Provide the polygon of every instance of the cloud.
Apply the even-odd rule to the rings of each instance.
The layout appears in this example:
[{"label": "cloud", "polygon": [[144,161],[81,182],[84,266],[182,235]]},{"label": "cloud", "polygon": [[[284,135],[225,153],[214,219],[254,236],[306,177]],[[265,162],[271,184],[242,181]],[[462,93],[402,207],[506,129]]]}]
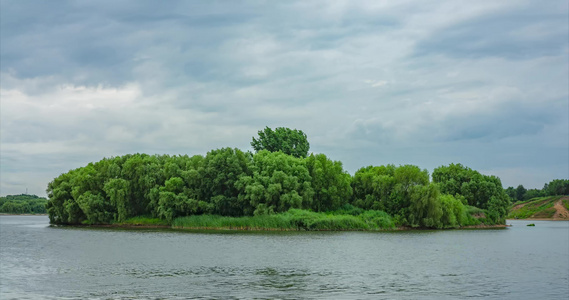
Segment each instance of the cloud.
[{"label": "cloud", "polygon": [[528,59],[545,56],[554,56],[566,54],[568,49],[567,40],[567,26],[560,25],[567,21],[567,13],[569,9],[567,2],[551,1],[546,3],[534,2],[526,2],[514,7],[506,7],[481,15],[455,22],[433,32],[427,37],[418,42],[416,48],[416,55],[435,55],[440,54],[458,58],[503,57],[509,59]]},{"label": "cloud", "polygon": [[266,126],[300,128],[308,134],[312,150],[342,161],[350,173],[368,164],[413,163],[429,169],[452,162],[460,162],[484,171],[518,169],[540,175],[517,177],[526,186],[539,186],[555,177],[568,177],[569,118],[568,114],[567,3],[559,0],[545,3],[480,1],[475,3],[396,1],[356,1],[228,2],[170,1],[168,6],[138,1],[0,2],[0,66],[1,194],[19,193],[29,185],[31,192],[42,194],[48,181],[60,173],[109,156],[136,152],[205,154],[210,149],[228,146],[247,150],[252,136]]}]

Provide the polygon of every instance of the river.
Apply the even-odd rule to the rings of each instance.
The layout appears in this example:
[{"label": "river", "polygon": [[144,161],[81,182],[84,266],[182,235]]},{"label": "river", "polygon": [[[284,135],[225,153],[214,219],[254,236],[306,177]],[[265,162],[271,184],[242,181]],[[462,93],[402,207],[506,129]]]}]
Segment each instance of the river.
[{"label": "river", "polygon": [[513,227],[502,229],[379,232],[194,232],[170,230],[49,227],[47,216],[0,216],[0,299],[302,299],[460,299],[473,298],[496,299],[569,299],[569,222],[533,221],[536,227],[527,227],[528,221],[507,221]]}]

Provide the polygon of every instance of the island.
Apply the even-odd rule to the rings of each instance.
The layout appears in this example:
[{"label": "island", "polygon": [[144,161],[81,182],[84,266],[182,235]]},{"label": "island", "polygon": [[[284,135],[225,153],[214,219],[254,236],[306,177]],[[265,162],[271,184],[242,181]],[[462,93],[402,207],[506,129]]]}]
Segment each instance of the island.
[{"label": "island", "polygon": [[353,176],[344,170],[341,162],[332,160],[323,154],[308,154],[309,144],[305,134],[300,130],[279,127],[274,130],[267,127],[251,143],[255,153],[234,148],[223,148],[209,151],[205,156],[131,154],[103,159],[60,175],[47,185],[48,199],[47,208],[51,225],[145,226],[164,226],[187,229],[292,230],[389,230],[405,228],[433,229],[504,226],[511,202],[498,177],[484,174],[459,164],[437,167],[431,176],[426,170],[414,165],[387,165],[362,167]]}]

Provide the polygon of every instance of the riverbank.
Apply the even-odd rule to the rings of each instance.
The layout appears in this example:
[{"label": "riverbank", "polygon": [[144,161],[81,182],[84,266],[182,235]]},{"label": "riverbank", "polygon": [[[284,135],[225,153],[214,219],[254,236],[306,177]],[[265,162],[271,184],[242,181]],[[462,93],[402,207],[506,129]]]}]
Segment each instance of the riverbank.
[{"label": "riverbank", "polygon": [[[355,231],[370,232],[380,232],[403,231],[437,230],[430,228],[423,228],[405,227],[405,226],[386,229],[318,229],[292,228],[273,228],[251,227],[209,227],[205,226],[201,227],[177,227],[166,225],[144,225],[122,224],[98,224],[94,225],[51,225],[54,226],[63,226],[97,228],[112,228],[135,229],[171,229],[193,231],[234,231],[238,232],[241,231],[245,232],[262,231],[287,231],[291,232],[296,231],[309,231],[328,232],[332,231],[343,232]],[[512,227],[512,225],[502,224],[498,225],[475,225],[452,228],[438,229],[438,230],[452,230],[477,229],[499,229]]]},{"label": "riverbank", "polygon": [[550,197],[543,197],[531,199],[527,201],[515,203],[511,208],[509,213],[507,219],[528,220],[569,221],[569,196],[552,196]]},{"label": "riverbank", "polygon": [[462,217],[460,222],[455,222],[456,226],[437,227],[416,227],[403,225],[397,222],[388,214],[382,211],[367,210],[369,211],[358,210],[350,211],[318,212],[296,209],[292,209],[284,213],[265,215],[233,217],[214,215],[198,215],[179,217],[169,221],[149,216],[139,216],[130,218],[126,220],[109,224],[92,224],[86,221],[80,224],[61,224],[62,226],[83,227],[114,228],[157,229],[198,230],[227,231],[403,231],[416,230],[457,229],[491,229],[509,227],[504,224],[495,225],[483,224],[484,218],[478,219],[471,215],[466,215]]},{"label": "riverbank", "polygon": [[[95,224],[63,225],[78,227],[113,228],[152,229],[160,228],[162,229],[191,230],[232,231],[360,231],[377,232],[400,231],[431,230],[437,230],[433,228],[428,228],[404,226],[396,226],[390,216],[383,212],[368,213],[357,215],[335,215],[298,210],[293,210],[286,213],[271,215],[235,217],[228,217],[213,215],[201,215],[176,218],[171,224],[167,224],[164,220],[147,217],[137,217],[111,224]],[[493,229],[510,227],[506,224],[492,225],[480,223],[468,225],[440,228],[444,230],[459,229]]]}]

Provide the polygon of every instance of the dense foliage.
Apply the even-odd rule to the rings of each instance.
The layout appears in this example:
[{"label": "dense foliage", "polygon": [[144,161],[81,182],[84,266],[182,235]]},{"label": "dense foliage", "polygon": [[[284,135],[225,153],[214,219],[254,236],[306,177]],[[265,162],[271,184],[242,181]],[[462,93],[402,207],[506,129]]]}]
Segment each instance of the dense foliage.
[{"label": "dense foliage", "polygon": [[[412,165],[405,165],[397,167],[393,165],[385,166],[371,166],[362,168],[355,173],[352,184],[354,194],[353,201],[354,205],[363,209],[372,209],[385,211],[394,216],[397,223],[414,227],[445,228],[472,225],[477,225],[480,221],[471,217],[467,212],[468,203],[463,193],[450,191],[444,187],[450,186],[449,182],[451,178],[440,178],[436,181],[430,182],[428,172]],[[494,208],[482,207],[492,218],[482,219],[487,224],[502,223],[507,211]],[[504,197],[498,199],[505,202],[500,204],[507,208],[508,198]],[[441,167],[437,169],[439,173],[446,168],[454,168],[454,164],[447,167]],[[477,200],[479,195],[467,195]],[[499,190],[503,189],[499,184]],[[483,201],[472,201],[478,203]]]},{"label": "dense foliage", "polygon": [[19,194],[21,195],[8,195],[5,197],[0,197],[0,213],[17,214],[43,214],[47,213],[46,207],[47,199],[39,197],[35,195]]},{"label": "dense foliage", "polygon": [[460,164],[451,164],[448,166],[442,166],[435,169],[432,175],[434,182],[439,184],[440,190],[443,194],[453,195],[457,198],[462,199],[463,203],[472,206],[486,210],[487,223],[503,223],[507,214],[510,201],[502,186],[500,179],[495,176],[490,176],[481,174],[477,171],[471,169]]},{"label": "dense foliage", "polygon": [[[443,166],[436,169],[431,183],[428,172],[412,165],[367,166],[357,171],[353,177],[343,169],[341,162],[331,160],[323,154],[306,155],[309,143],[299,142],[307,138],[301,131],[278,128],[274,132],[268,128],[259,134],[257,153],[244,152],[238,149],[227,148],[212,150],[204,156],[178,156],[137,154],[108,158],[62,174],[49,183],[47,191],[49,198],[47,207],[51,222],[55,224],[104,224],[129,221],[134,217],[145,216],[146,220],[163,220],[171,225],[177,218],[191,216],[248,217],[251,222],[280,218],[291,220],[299,216],[335,225],[319,225],[313,228],[335,228],[341,218],[359,229],[389,227],[393,225],[432,228],[449,228],[470,225],[503,223],[509,202],[498,177],[484,175],[460,165]],[[471,215],[474,208],[477,218]]]},{"label": "dense foliage", "polygon": [[287,154],[297,157],[305,157],[308,155],[309,145],[306,134],[300,130],[281,127],[276,128],[273,132],[272,128],[267,127],[263,130],[258,132],[259,138],[257,139],[253,138],[251,145],[255,151],[267,150],[271,152],[276,152],[280,151]]},{"label": "dense foliage", "polygon": [[104,159],[61,175],[49,183],[47,191],[50,199],[48,209],[52,224],[77,224],[82,223],[95,224],[119,222],[135,216],[148,215],[170,221],[181,216],[207,214],[237,217],[247,215],[262,215],[288,211],[292,208],[326,211],[336,209],[348,202],[351,194],[350,175],[343,170],[341,163],[332,161],[322,154],[305,158],[299,158],[279,152],[260,151],[253,155],[237,149],[225,148],[208,152],[206,156],[180,156],[136,154]]},{"label": "dense foliage", "polygon": [[515,188],[513,187],[507,187],[506,192],[511,199],[516,202],[521,201],[526,201],[534,198],[561,195],[569,195],[569,179],[555,179],[548,183],[546,183],[542,189],[526,189],[522,184]]}]

